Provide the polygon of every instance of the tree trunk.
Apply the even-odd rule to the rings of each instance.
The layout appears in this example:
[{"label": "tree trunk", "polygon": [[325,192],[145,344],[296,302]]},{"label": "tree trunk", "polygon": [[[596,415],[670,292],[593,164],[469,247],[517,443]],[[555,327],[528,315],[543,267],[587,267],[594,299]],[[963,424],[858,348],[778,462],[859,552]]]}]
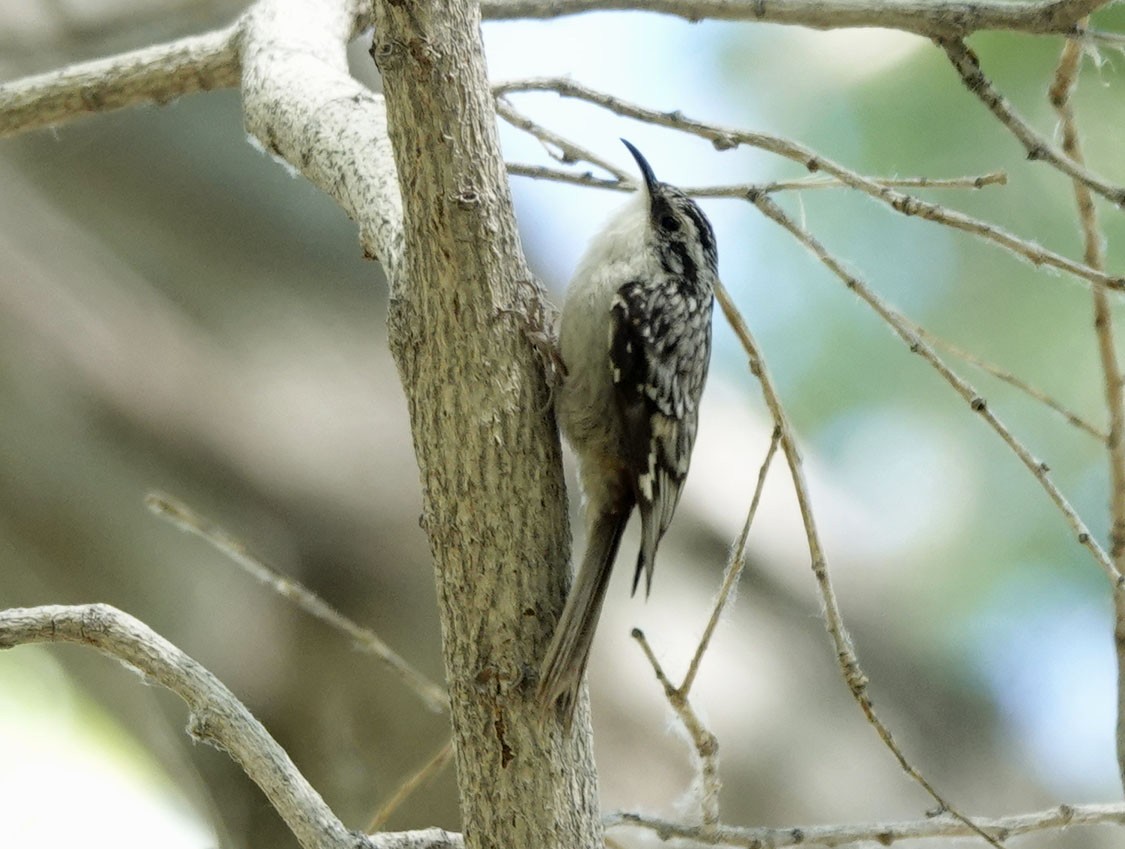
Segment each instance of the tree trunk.
[{"label": "tree trunk", "polygon": [[532,699],[537,666],[562,602],[569,559],[569,531],[558,441],[542,367],[527,332],[541,292],[523,259],[498,142],[475,2],[378,2],[373,53],[383,75],[389,130],[402,190],[405,230],[405,264],[402,279],[392,280],[389,341],[405,387],[424,494],[424,522],[435,563],[465,839],[468,847],[591,848],[603,845],[586,709],[569,735],[552,719],[541,723]]}]

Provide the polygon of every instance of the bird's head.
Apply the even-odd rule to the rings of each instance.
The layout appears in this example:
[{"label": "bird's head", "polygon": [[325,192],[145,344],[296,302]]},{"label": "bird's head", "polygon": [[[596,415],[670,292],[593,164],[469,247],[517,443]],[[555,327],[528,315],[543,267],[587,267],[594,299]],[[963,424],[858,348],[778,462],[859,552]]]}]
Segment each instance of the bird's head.
[{"label": "bird's head", "polygon": [[650,164],[634,145],[625,139],[621,139],[636,161],[642,173],[644,190],[648,199],[647,207],[650,235],[667,270],[693,277],[704,267],[713,274],[717,273],[717,256],[714,233],[708,220],[696,203],[677,187],[658,181]]}]

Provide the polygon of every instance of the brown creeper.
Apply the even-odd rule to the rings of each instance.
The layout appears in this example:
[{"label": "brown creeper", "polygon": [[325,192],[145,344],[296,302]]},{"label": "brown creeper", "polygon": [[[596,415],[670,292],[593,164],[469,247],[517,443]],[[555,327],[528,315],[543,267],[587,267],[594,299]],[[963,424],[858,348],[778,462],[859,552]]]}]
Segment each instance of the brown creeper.
[{"label": "brown creeper", "polygon": [[622,139],[641,169],[644,186],[591,243],[569,286],[561,316],[559,345],[567,373],[557,400],[557,416],[563,432],[577,454],[587,517],[587,548],[546,655],[540,675],[538,698],[545,709],[557,703],[562,721],[570,724],[609,577],[626,523],[636,506],[642,518],[641,544],[633,582],[634,594],[643,573],[647,595],[651,586],[656,550],[674,514],[687,473],[697,428],[699,403],[710,361],[713,291],[717,276],[717,255],[712,227],[698,206],[679,189],[658,181],[647,161],[632,144]]}]

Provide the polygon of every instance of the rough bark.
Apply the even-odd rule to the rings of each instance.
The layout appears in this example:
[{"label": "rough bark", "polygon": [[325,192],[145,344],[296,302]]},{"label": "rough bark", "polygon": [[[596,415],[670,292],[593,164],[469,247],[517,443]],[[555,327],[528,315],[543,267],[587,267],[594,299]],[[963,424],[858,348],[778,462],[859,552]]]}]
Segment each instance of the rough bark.
[{"label": "rough bark", "polygon": [[435,562],[465,839],[469,847],[596,847],[602,842],[586,712],[568,735],[552,720],[541,725],[533,705],[534,673],[561,603],[570,550],[557,432],[549,413],[548,388],[523,315],[536,315],[539,293],[523,259],[498,143],[475,3],[430,1],[406,4],[377,3],[374,54],[383,76],[389,128],[403,199],[405,246],[404,272],[392,281],[389,340],[405,386],[424,494],[424,522]]}]

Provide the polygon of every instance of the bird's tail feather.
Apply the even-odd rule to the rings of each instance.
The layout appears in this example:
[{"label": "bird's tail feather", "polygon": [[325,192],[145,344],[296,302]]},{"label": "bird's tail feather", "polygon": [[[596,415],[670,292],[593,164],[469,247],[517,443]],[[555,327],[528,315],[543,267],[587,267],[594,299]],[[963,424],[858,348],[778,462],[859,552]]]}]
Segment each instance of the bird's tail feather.
[{"label": "bird's tail feather", "polygon": [[537,698],[545,714],[553,705],[558,704],[558,715],[568,728],[571,724],[605,592],[630,510],[619,513],[603,513],[596,517],[590,530],[586,551],[545,656],[538,685]]}]

